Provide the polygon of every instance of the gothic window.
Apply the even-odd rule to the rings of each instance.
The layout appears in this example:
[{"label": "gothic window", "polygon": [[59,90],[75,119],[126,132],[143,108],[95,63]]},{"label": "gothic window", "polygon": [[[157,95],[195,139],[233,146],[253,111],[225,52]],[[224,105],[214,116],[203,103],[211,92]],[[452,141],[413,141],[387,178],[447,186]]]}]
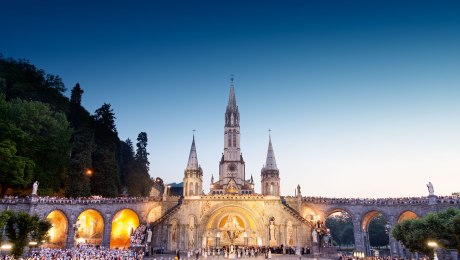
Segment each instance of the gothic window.
[{"label": "gothic window", "polygon": [[270,195],[273,195],[274,188],[274,184],[272,183],[271,182],[270,189]]},{"label": "gothic window", "polygon": [[193,182],[189,184],[189,195],[194,195],[193,186]]},{"label": "gothic window", "polygon": [[228,133],[228,147],[231,147],[232,146],[232,142],[231,137],[232,139],[232,134],[230,130]]},{"label": "gothic window", "polygon": [[237,140],[236,136],[236,132],[234,132],[233,135],[233,147],[236,147],[236,138]]},{"label": "gothic window", "polygon": [[198,187],[198,183],[195,183],[195,195],[199,195]]}]

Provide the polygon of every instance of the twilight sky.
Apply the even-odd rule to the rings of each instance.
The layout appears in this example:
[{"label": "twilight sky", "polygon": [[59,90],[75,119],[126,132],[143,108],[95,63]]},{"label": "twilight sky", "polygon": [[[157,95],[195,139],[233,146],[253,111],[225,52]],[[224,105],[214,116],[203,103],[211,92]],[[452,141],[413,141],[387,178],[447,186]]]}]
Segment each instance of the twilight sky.
[{"label": "twilight sky", "polygon": [[159,176],[167,182],[182,182],[192,138],[192,130],[196,129],[198,159],[204,171],[204,188],[208,193],[211,174],[218,175],[218,165],[223,149],[224,113],[228,98],[230,73],[235,75],[235,89],[241,117],[241,143],[247,175],[253,174],[256,184],[256,191],[260,193],[260,171],[265,159],[268,143],[268,129],[272,128],[272,139],[281,178],[281,193],[293,196],[295,187],[300,183],[303,195],[338,197],[391,197],[427,195],[426,183],[432,181],[436,194],[447,195],[460,189],[460,1],[389,0],[385,1],[237,1],[138,1],[2,0],[0,4],[0,52],[6,57],[23,58],[52,74],[60,75],[69,89],[79,82],[84,90],[83,105],[92,113],[105,102],[112,104],[117,118],[117,127],[121,139],[136,139],[138,133],[144,131],[148,133],[151,168],[150,176]]}]

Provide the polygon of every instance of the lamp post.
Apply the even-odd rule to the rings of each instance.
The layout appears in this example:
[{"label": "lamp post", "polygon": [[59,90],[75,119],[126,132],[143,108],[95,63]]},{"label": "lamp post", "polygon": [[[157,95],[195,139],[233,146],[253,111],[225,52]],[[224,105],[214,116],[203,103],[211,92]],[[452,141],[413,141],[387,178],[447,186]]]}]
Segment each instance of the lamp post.
[{"label": "lamp post", "polygon": [[216,247],[219,247],[220,237],[220,232],[217,232],[216,237]]},{"label": "lamp post", "polygon": [[248,236],[247,232],[244,232],[243,236],[245,241],[245,245],[247,248],[248,244]]},{"label": "lamp post", "polygon": [[438,246],[438,244],[434,241],[430,241],[426,243],[428,244],[427,245],[432,248],[433,248],[434,253],[433,258],[434,260],[438,260],[438,259],[437,255],[436,250]]}]

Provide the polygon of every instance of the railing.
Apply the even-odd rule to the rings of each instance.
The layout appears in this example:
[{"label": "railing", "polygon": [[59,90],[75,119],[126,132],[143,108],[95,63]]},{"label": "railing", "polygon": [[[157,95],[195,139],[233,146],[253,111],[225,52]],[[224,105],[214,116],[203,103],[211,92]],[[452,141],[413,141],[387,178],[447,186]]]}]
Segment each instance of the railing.
[{"label": "railing", "polygon": [[183,196],[181,196],[178,201],[178,204],[177,204],[166,212],[163,216],[158,219],[150,224],[150,226],[153,232],[153,228],[165,220],[176,211],[179,209],[182,204],[183,200]]},{"label": "railing", "polygon": [[312,223],[306,219],[302,217],[300,213],[296,210],[290,206],[289,205],[286,201],[285,197],[284,196],[280,196],[280,199],[284,209],[286,210],[292,215],[300,221],[306,224],[307,224],[311,225]]}]

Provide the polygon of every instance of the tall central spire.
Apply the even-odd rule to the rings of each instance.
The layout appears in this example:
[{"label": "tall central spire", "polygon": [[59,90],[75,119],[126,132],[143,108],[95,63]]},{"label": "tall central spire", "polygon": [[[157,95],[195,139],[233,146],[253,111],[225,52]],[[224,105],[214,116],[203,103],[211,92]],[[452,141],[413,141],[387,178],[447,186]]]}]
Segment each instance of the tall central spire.
[{"label": "tall central spire", "polygon": [[233,110],[233,111],[237,109],[236,100],[234,90],[234,79],[232,74],[231,81],[230,92],[229,96],[229,100],[227,108],[228,111],[230,109]]},{"label": "tall central spire", "polygon": [[239,114],[238,107],[236,103],[235,93],[234,88],[234,79],[232,74],[231,80],[230,91],[228,104],[226,109],[225,118],[225,126],[230,127],[235,127],[239,126]]}]

